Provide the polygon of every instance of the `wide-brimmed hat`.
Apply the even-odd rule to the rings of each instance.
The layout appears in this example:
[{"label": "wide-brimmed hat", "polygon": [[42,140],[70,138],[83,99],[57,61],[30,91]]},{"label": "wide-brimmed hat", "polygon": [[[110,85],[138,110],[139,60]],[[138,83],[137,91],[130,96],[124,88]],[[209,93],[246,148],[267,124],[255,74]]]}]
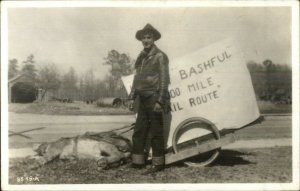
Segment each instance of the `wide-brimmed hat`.
[{"label": "wide-brimmed hat", "polygon": [[151,32],[153,35],[153,37],[155,41],[161,38],[161,36],[160,32],[156,29],[150,24],[149,23],[142,29],[137,31],[136,35],[136,39],[140,40],[141,41],[145,34],[149,32]]}]

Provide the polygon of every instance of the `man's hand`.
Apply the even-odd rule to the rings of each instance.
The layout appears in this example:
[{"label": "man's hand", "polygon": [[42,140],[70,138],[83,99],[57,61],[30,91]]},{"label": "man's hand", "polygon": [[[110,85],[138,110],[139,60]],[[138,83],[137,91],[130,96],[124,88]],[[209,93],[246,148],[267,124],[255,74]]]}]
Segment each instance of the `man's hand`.
[{"label": "man's hand", "polygon": [[159,103],[155,103],[155,105],[153,111],[156,112],[162,112],[163,110],[160,104]]},{"label": "man's hand", "polygon": [[134,107],[133,108],[134,100],[129,100],[128,103],[128,107],[130,111],[133,111]]}]

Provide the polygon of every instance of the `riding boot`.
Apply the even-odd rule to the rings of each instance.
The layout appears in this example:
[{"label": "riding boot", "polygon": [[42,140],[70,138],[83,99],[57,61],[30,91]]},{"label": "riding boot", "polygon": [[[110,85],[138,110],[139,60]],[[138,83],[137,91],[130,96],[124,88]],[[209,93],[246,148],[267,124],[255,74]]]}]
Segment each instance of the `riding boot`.
[{"label": "riding boot", "polygon": [[142,174],[145,175],[152,174],[157,172],[162,171],[165,169],[165,165],[153,165],[155,166],[150,166],[152,167]]},{"label": "riding boot", "polygon": [[131,167],[134,168],[140,169],[145,167],[145,155],[143,154],[132,154],[132,162]]},{"label": "riding boot", "polygon": [[143,174],[145,175],[155,173],[161,171],[163,171],[165,167],[165,157],[164,155],[162,156],[157,156],[159,157],[155,156],[157,157],[154,156],[152,159],[152,167],[149,169],[144,173]]}]

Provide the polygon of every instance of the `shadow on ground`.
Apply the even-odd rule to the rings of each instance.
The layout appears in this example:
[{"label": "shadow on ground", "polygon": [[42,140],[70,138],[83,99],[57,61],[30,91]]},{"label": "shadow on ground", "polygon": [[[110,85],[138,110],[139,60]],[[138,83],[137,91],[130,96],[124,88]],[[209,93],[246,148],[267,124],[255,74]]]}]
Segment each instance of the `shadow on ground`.
[{"label": "shadow on ground", "polygon": [[[253,154],[248,152],[242,152],[234,150],[229,150],[224,149],[226,150],[221,150],[219,151],[219,155],[214,162],[207,166],[233,166],[240,165],[257,164],[255,163],[245,159],[246,158],[248,158],[244,156],[253,156]],[[193,157],[190,158],[183,161],[177,162],[169,166],[176,166],[178,167],[185,166],[184,162],[191,162],[200,164],[201,163],[208,160],[211,155],[212,155],[212,151],[208,151],[210,152],[203,153],[197,156]]]},{"label": "shadow on ground", "polygon": [[230,166],[241,165],[256,164],[254,163],[244,159],[243,156],[247,156],[252,155],[251,153],[247,153],[233,150],[221,150],[219,155],[215,162],[211,165],[214,166]]}]

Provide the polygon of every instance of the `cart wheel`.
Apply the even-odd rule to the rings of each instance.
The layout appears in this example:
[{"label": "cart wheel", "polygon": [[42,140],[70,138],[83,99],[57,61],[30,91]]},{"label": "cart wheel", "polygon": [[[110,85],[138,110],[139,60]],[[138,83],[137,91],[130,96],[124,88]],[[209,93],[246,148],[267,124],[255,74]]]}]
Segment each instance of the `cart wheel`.
[{"label": "cart wheel", "polygon": [[[178,148],[178,141],[181,136],[191,125],[195,125],[198,129],[199,128],[205,129],[211,132],[210,135],[212,135],[214,139],[218,140],[220,139],[220,135],[219,131],[215,125],[211,122],[210,121],[200,117],[193,117],[188,119],[187,119],[180,123],[175,130],[173,135],[172,142],[173,149],[175,153],[176,153],[180,152],[180,148]],[[197,158],[202,157],[200,163],[199,161],[195,162],[192,162],[195,157],[193,157],[184,163],[189,166],[200,167],[206,166],[213,162],[218,156],[221,148],[218,148],[211,151],[204,153],[202,153],[198,156],[196,156]]]}]

